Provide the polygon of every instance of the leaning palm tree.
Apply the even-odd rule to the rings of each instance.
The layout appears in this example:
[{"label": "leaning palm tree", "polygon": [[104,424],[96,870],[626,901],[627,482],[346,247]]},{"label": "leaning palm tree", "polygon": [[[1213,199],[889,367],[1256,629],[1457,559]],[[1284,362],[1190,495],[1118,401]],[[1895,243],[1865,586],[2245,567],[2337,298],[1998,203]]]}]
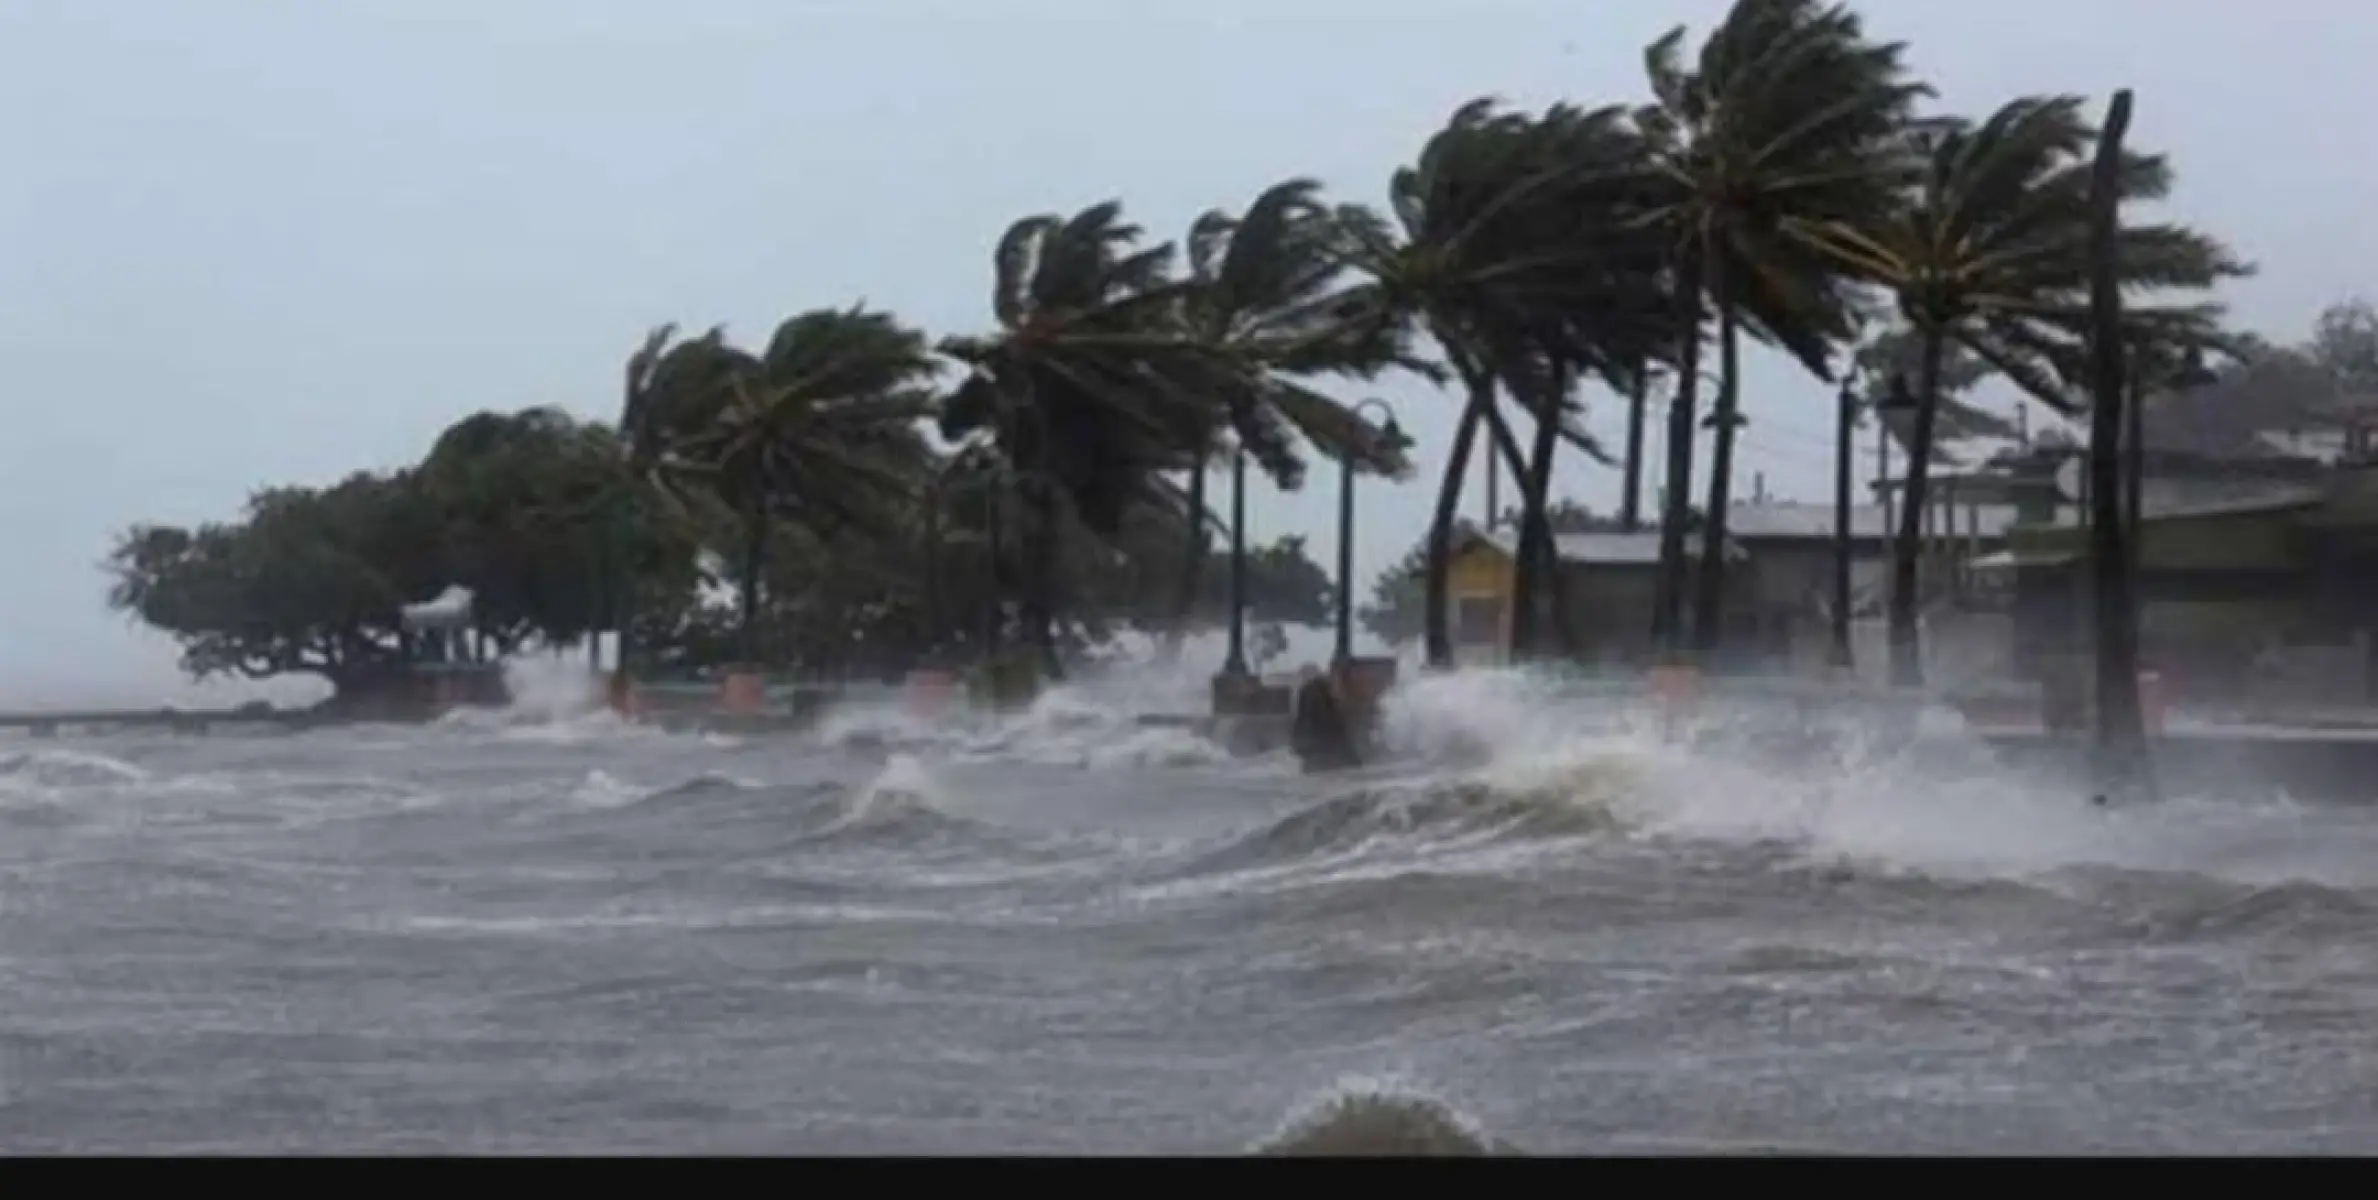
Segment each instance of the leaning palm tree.
[{"label": "leaning palm tree", "polygon": [[1025,218],[1010,226],[994,254],[993,333],[943,339],[939,350],[970,369],[944,405],[940,424],[945,438],[985,435],[1011,465],[1033,519],[1025,535],[1023,624],[1050,675],[1062,674],[1055,636],[1060,532],[1068,517],[1098,536],[1113,536],[1128,509],[1158,488],[1156,473],[1189,469],[1214,432],[1218,403],[1240,386],[1238,368],[1227,356],[1188,334],[1182,317],[1192,285],[1170,275],[1173,245],[1142,246],[1140,229],[1123,221],[1120,204],[1109,200],[1068,218],[1046,215]]},{"label": "leaning palm tree", "polygon": [[[1310,388],[1303,380],[1324,374],[1367,381],[1393,365],[1428,370],[1406,351],[1403,324],[1346,319],[1350,274],[1335,250],[1334,214],[1318,200],[1319,184],[1295,178],[1267,189],[1238,217],[1212,210],[1195,221],[1186,240],[1192,288],[1185,294],[1182,315],[1188,335],[1243,370],[1240,386],[1222,398],[1215,420],[1245,452],[1232,456],[1233,494],[1242,496],[1249,457],[1286,491],[1299,487],[1305,471],[1300,442],[1332,460],[1349,460],[1360,469],[1392,475],[1406,470],[1404,456],[1346,404]],[[1170,637],[1176,642],[1199,589],[1208,524],[1202,518],[1184,525],[1186,551]],[[1199,438],[1188,483],[1188,509],[1203,515],[1209,438]],[[1234,563],[1244,558],[1244,532],[1234,517],[1230,531]]]},{"label": "leaning palm tree", "polygon": [[922,425],[934,408],[928,388],[936,369],[923,336],[887,314],[855,307],[802,313],[780,324],[762,356],[747,357],[725,376],[705,426],[686,440],[685,451],[709,466],[713,491],[739,521],[740,653],[747,667],[759,664],[760,593],[772,523],[783,517],[819,535],[884,530],[891,515],[908,507],[931,456]]},{"label": "leaning palm tree", "polygon": [[629,555],[623,526],[636,520],[672,524],[685,533],[703,523],[704,491],[696,485],[707,478],[682,452],[686,440],[716,407],[714,401],[726,379],[748,358],[725,343],[723,329],[713,328],[700,338],[678,341],[673,323],[652,329],[625,365],[618,429],[625,457],[614,488],[601,505],[615,555],[610,565],[610,620],[616,639],[610,689],[613,704],[624,704],[630,683],[636,603],[635,589],[643,564]]},{"label": "leaning palm tree", "polygon": [[1670,411],[1668,509],[1663,518],[1658,628],[1669,651],[1681,649],[1685,533],[1704,314],[1715,314],[1720,365],[1713,412],[1713,453],[1693,626],[1696,649],[1714,651],[1722,633],[1723,555],[1739,409],[1738,337],[1743,330],[1781,347],[1819,378],[1831,382],[1833,353],[1855,330],[1853,295],[1804,232],[1812,224],[1865,221],[1888,206],[1904,160],[1899,135],[1925,86],[1906,77],[1903,43],[1871,41],[1847,7],[1813,0],[1738,0],[1687,68],[1681,55],[1685,29],[1675,28],[1645,51],[1654,102],[1638,113],[1656,172],[1670,191],[1656,218],[1671,239],[1684,321],[1678,385]]},{"label": "leaning palm tree", "polygon": [[[1879,220],[1809,222],[1807,230],[1844,269],[1888,291],[1918,340],[1908,452],[1888,608],[1892,679],[1910,687],[1922,683],[1917,615],[1920,602],[1918,564],[1929,468],[1941,415],[1945,358],[1951,343],[1961,346],[2050,409],[2070,414],[2084,407],[2088,310],[2089,159],[2096,137],[2078,96],[2017,98],[1978,123],[1940,121],[1921,124],[1909,134],[1917,178],[1895,207]],[[2215,239],[2177,224],[2129,225],[2118,232],[2118,281],[2127,291],[2199,292],[2251,271]],[[2119,182],[2125,201],[2159,200],[2170,188],[2172,171],[2164,158],[2125,152]],[[2218,310],[2201,304],[2125,306],[2125,319],[2146,327],[2196,327],[2214,319]]]},{"label": "leaning palm tree", "polygon": [[[1575,422],[1566,380],[1582,363],[1603,370],[1602,338],[1631,343],[1649,339],[1623,336],[1665,316],[1647,309],[1639,282],[1614,288],[1607,234],[1631,230],[1623,221],[1597,225],[1604,207],[1577,202],[1613,187],[1603,163],[1572,152],[1612,134],[1612,116],[1561,111],[1543,121],[1501,111],[1483,99],[1464,106],[1389,183],[1392,223],[1359,206],[1340,207],[1337,221],[1346,261],[1369,279],[1346,297],[1349,318],[1412,326],[1432,339],[1464,393],[1428,536],[1423,626],[1428,662],[1438,668],[1451,664],[1448,576],[1452,530],[1466,471],[1479,431],[1486,430],[1500,459],[1523,481],[1523,513],[1543,507],[1539,484],[1496,402],[1507,389],[1538,419],[1551,421],[1555,440],[1592,448]],[[1551,539],[1536,521],[1533,553],[1542,555]]]},{"label": "leaning palm tree", "polygon": [[[1620,106],[1589,110],[1563,105],[1548,110],[1533,129],[1542,168],[1557,184],[1546,201],[1518,204],[1516,217],[1527,221],[1520,242],[1550,250],[1563,260],[1565,293],[1522,314],[1530,335],[1525,349],[1502,355],[1504,384],[1537,422],[1522,484],[1521,554],[1515,566],[1511,649],[1518,658],[1536,653],[1541,609],[1535,587],[1544,580],[1556,618],[1568,612],[1553,543],[1549,501],[1555,453],[1564,436],[1601,465],[1615,465],[1610,455],[1571,423],[1583,412],[1574,388],[1589,375],[1622,394],[1640,381],[1642,366],[1674,341],[1668,263],[1652,217],[1668,190],[1645,170],[1646,146]],[[1575,654],[1574,633],[1564,619],[1555,619],[1564,652]]]}]

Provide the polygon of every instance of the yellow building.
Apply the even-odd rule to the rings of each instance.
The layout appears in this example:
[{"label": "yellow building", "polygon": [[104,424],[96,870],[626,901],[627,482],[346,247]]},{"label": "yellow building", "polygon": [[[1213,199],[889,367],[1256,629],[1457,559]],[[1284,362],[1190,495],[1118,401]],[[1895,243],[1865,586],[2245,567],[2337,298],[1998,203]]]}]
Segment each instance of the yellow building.
[{"label": "yellow building", "polygon": [[[1655,529],[1628,533],[1559,533],[1554,540],[1573,627],[1578,633],[1581,653],[1588,661],[1613,665],[1647,661],[1661,535]],[[1508,661],[1515,576],[1516,530],[1458,532],[1447,572],[1453,655],[1458,665],[1497,665]],[[1741,599],[1735,608],[1744,608],[1753,592],[1741,547],[1729,544],[1728,592]],[[1699,537],[1687,536],[1688,578],[1701,553]],[[1552,638],[1547,611],[1546,638]]]}]

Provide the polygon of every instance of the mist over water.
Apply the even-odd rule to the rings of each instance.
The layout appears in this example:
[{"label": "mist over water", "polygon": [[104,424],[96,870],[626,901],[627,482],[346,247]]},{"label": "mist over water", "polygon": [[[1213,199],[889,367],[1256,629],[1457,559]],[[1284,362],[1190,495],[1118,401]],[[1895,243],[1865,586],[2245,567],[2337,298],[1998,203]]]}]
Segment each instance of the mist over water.
[{"label": "mist over water", "polygon": [[1671,740],[1620,689],[1554,685],[1511,672],[1407,678],[1386,718],[1396,759],[1343,776],[1304,776],[1286,756],[1234,760],[1187,729],[1142,726],[1140,713],[1197,711],[1219,647],[1199,644],[1174,668],[1125,664],[1005,719],[923,718],[893,701],[840,711],[803,735],[669,734],[599,713],[580,663],[520,663],[513,711],[271,736],[0,739],[0,961],[13,1001],[0,1016],[0,1149],[27,1151],[744,1151],[936,1153],[1804,1151],[2367,1152],[2377,1148],[2378,824],[2369,809],[2299,805],[2281,796],[2193,796],[2112,812],[1989,769],[1952,719],[1899,722],[1772,697],[1723,702]]}]

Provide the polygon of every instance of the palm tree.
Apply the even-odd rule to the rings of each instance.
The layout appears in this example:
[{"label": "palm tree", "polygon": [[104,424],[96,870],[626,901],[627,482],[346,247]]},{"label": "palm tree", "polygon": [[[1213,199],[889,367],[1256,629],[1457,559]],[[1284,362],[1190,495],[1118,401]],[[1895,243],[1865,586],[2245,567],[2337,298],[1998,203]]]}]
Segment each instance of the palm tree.
[{"label": "palm tree", "polygon": [[1885,207],[1897,182],[1899,135],[1925,86],[1906,78],[1903,43],[1869,41],[1859,18],[1843,6],[1808,0],[1738,0],[1688,69],[1682,61],[1683,28],[1674,29],[1645,51],[1654,102],[1639,114],[1655,171],[1670,191],[1657,219],[1672,241],[1684,321],[1679,382],[1670,417],[1668,512],[1663,516],[1660,631],[1671,652],[1680,646],[1684,544],[1703,314],[1714,313],[1718,324],[1719,388],[1711,416],[1714,444],[1694,621],[1694,644],[1706,655],[1722,636],[1725,538],[1739,406],[1738,334],[1743,330],[1780,346],[1820,379],[1831,382],[1833,350],[1855,332],[1851,287],[1831,270],[1805,232],[1812,223],[1867,220]]},{"label": "palm tree", "polygon": [[725,341],[723,329],[713,328],[700,338],[678,341],[676,325],[665,324],[651,330],[625,365],[618,429],[625,456],[616,493],[606,498],[604,507],[613,547],[620,547],[610,565],[610,616],[616,639],[610,691],[613,704],[624,704],[631,682],[636,583],[642,566],[624,553],[622,523],[637,519],[655,519],[684,525],[700,523],[696,514],[704,495],[689,485],[707,476],[681,452],[685,443],[715,407],[709,400],[742,359]]},{"label": "palm tree", "polygon": [[[1632,233],[1633,223],[1604,221],[1618,187],[1606,167],[1619,130],[1614,114],[1557,110],[1541,121],[1501,111],[1484,99],[1463,106],[1389,185],[1393,224],[1358,206],[1341,207],[1338,216],[1345,260],[1370,279],[1347,296],[1349,318],[1411,326],[1429,335],[1465,391],[1427,542],[1424,630],[1429,663],[1440,668],[1452,662],[1447,580],[1451,535],[1466,469],[1480,428],[1489,431],[1497,453],[1523,483],[1523,513],[1543,509],[1543,472],[1531,471],[1496,402],[1498,390],[1509,390],[1563,442],[1598,451],[1572,421],[1568,383],[1580,363],[1613,370],[1606,343],[1652,341],[1639,331],[1665,318],[1646,307],[1639,262],[1610,253],[1613,235]],[[1522,531],[1531,555],[1545,556],[1551,538],[1540,519]],[[1618,176],[1640,190],[1631,170]]]},{"label": "palm tree", "polygon": [[[1676,332],[1667,317],[1670,290],[1664,246],[1649,219],[1665,190],[1645,170],[1645,145],[1620,106],[1591,110],[1556,105],[1535,127],[1542,169],[1559,183],[1544,202],[1517,206],[1529,223],[1528,240],[1560,255],[1566,292],[1523,316],[1531,335],[1525,348],[1502,356],[1500,377],[1537,423],[1522,485],[1521,556],[1515,565],[1512,652],[1520,658],[1535,654],[1539,620],[1538,579],[1549,580],[1553,612],[1563,619],[1567,612],[1549,516],[1550,480],[1559,439],[1565,436],[1604,466],[1613,462],[1599,445],[1570,422],[1583,414],[1572,388],[1590,374],[1622,393],[1640,380],[1642,366],[1673,341]],[[1562,619],[1555,622],[1565,653],[1575,654],[1574,633]]]},{"label": "palm tree", "polygon": [[1171,276],[1172,243],[1143,248],[1138,227],[1123,222],[1120,204],[1109,200],[1067,218],[1044,214],[1016,221],[1002,237],[994,257],[993,309],[998,328],[988,335],[943,339],[939,349],[971,370],[943,407],[941,430],[949,440],[983,433],[1015,468],[1034,518],[1026,537],[1024,626],[1052,677],[1062,673],[1054,631],[1060,528],[1067,514],[1097,536],[1114,536],[1129,508],[1157,493],[1156,473],[1189,469],[1214,434],[1217,406],[1243,386],[1231,359],[1187,333],[1183,316],[1194,285]]},{"label": "palm tree", "polygon": [[[1195,221],[1186,240],[1192,288],[1183,298],[1187,335],[1245,371],[1243,388],[1224,398],[1214,426],[1227,429],[1246,453],[1233,456],[1231,470],[1241,477],[1251,456],[1282,489],[1294,490],[1306,471],[1297,444],[1300,439],[1330,459],[1351,459],[1359,468],[1393,475],[1407,469],[1403,456],[1345,404],[1305,386],[1300,378],[1325,374],[1368,380],[1392,365],[1427,371],[1404,350],[1404,325],[1347,320],[1348,271],[1335,249],[1334,214],[1318,200],[1319,184],[1295,178],[1261,192],[1240,218],[1212,210]],[[1206,541],[1206,469],[1212,438],[1199,437],[1188,483],[1188,508],[1200,518],[1186,524],[1185,556],[1171,635],[1176,642],[1198,593]],[[1244,533],[1232,522],[1233,562],[1244,556]],[[1234,495],[1243,489],[1243,477],[1234,481]]]},{"label": "palm tree", "polygon": [[738,519],[742,533],[737,564],[741,609],[741,654],[747,667],[757,667],[760,594],[771,524],[788,517],[823,537],[848,529],[883,531],[893,515],[911,503],[930,456],[921,424],[934,410],[928,387],[936,368],[923,336],[885,313],[855,308],[804,312],[779,325],[763,355],[733,361],[702,430],[688,438],[684,449],[711,468],[713,490]]},{"label": "palm tree", "polygon": [[[1961,345],[2035,399],[2062,413],[2078,412],[2085,404],[2075,383],[2084,379],[2088,311],[2089,156],[2096,137],[2076,96],[2017,98],[1980,122],[1928,121],[1910,131],[1917,178],[1882,220],[1810,222],[1806,230],[1848,271],[1887,290],[1918,339],[1912,418],[1888,610],[1893,681],[1910,687],[1923,682],[1916,619],[1919,603],[1918,554],[1948,346]],[[2129,225],[2118,232],[2117,281],[2127,290],[2202,290],[2251,270],[2211,237],[2175,224]],[[2165,159],[2125,151],[2118,182],[2125,200],[2150,202],[2168,193],[2172,175]],[[2214,310],[2201,306],[2129,307],[2125,319],[2152,323],[2209,321]]]}]

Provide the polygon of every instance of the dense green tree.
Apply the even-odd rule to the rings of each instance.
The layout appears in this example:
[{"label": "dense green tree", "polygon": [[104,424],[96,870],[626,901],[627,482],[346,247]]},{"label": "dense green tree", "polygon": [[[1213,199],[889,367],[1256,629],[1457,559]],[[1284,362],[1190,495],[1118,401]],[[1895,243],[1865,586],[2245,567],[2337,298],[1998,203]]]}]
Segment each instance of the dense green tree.
[{"label": "dense green tree", "polygon": [[707,467],[716,496],[741,524],[736,567],[746,634],[742,651],[747,664],[761,665],[759,607],[772,523],[790,520],[828,538],[849,528],[884,533],[892,512],[915,503],[917,483],[930,457],[922,424],[935,407],[927,388],[936,370],[923,336],[882,312],[854,309],[806,311],[781,323],[761,356],[730,361],[711,387],[698,394],[702,424],[679,440],[684,454]]}]

